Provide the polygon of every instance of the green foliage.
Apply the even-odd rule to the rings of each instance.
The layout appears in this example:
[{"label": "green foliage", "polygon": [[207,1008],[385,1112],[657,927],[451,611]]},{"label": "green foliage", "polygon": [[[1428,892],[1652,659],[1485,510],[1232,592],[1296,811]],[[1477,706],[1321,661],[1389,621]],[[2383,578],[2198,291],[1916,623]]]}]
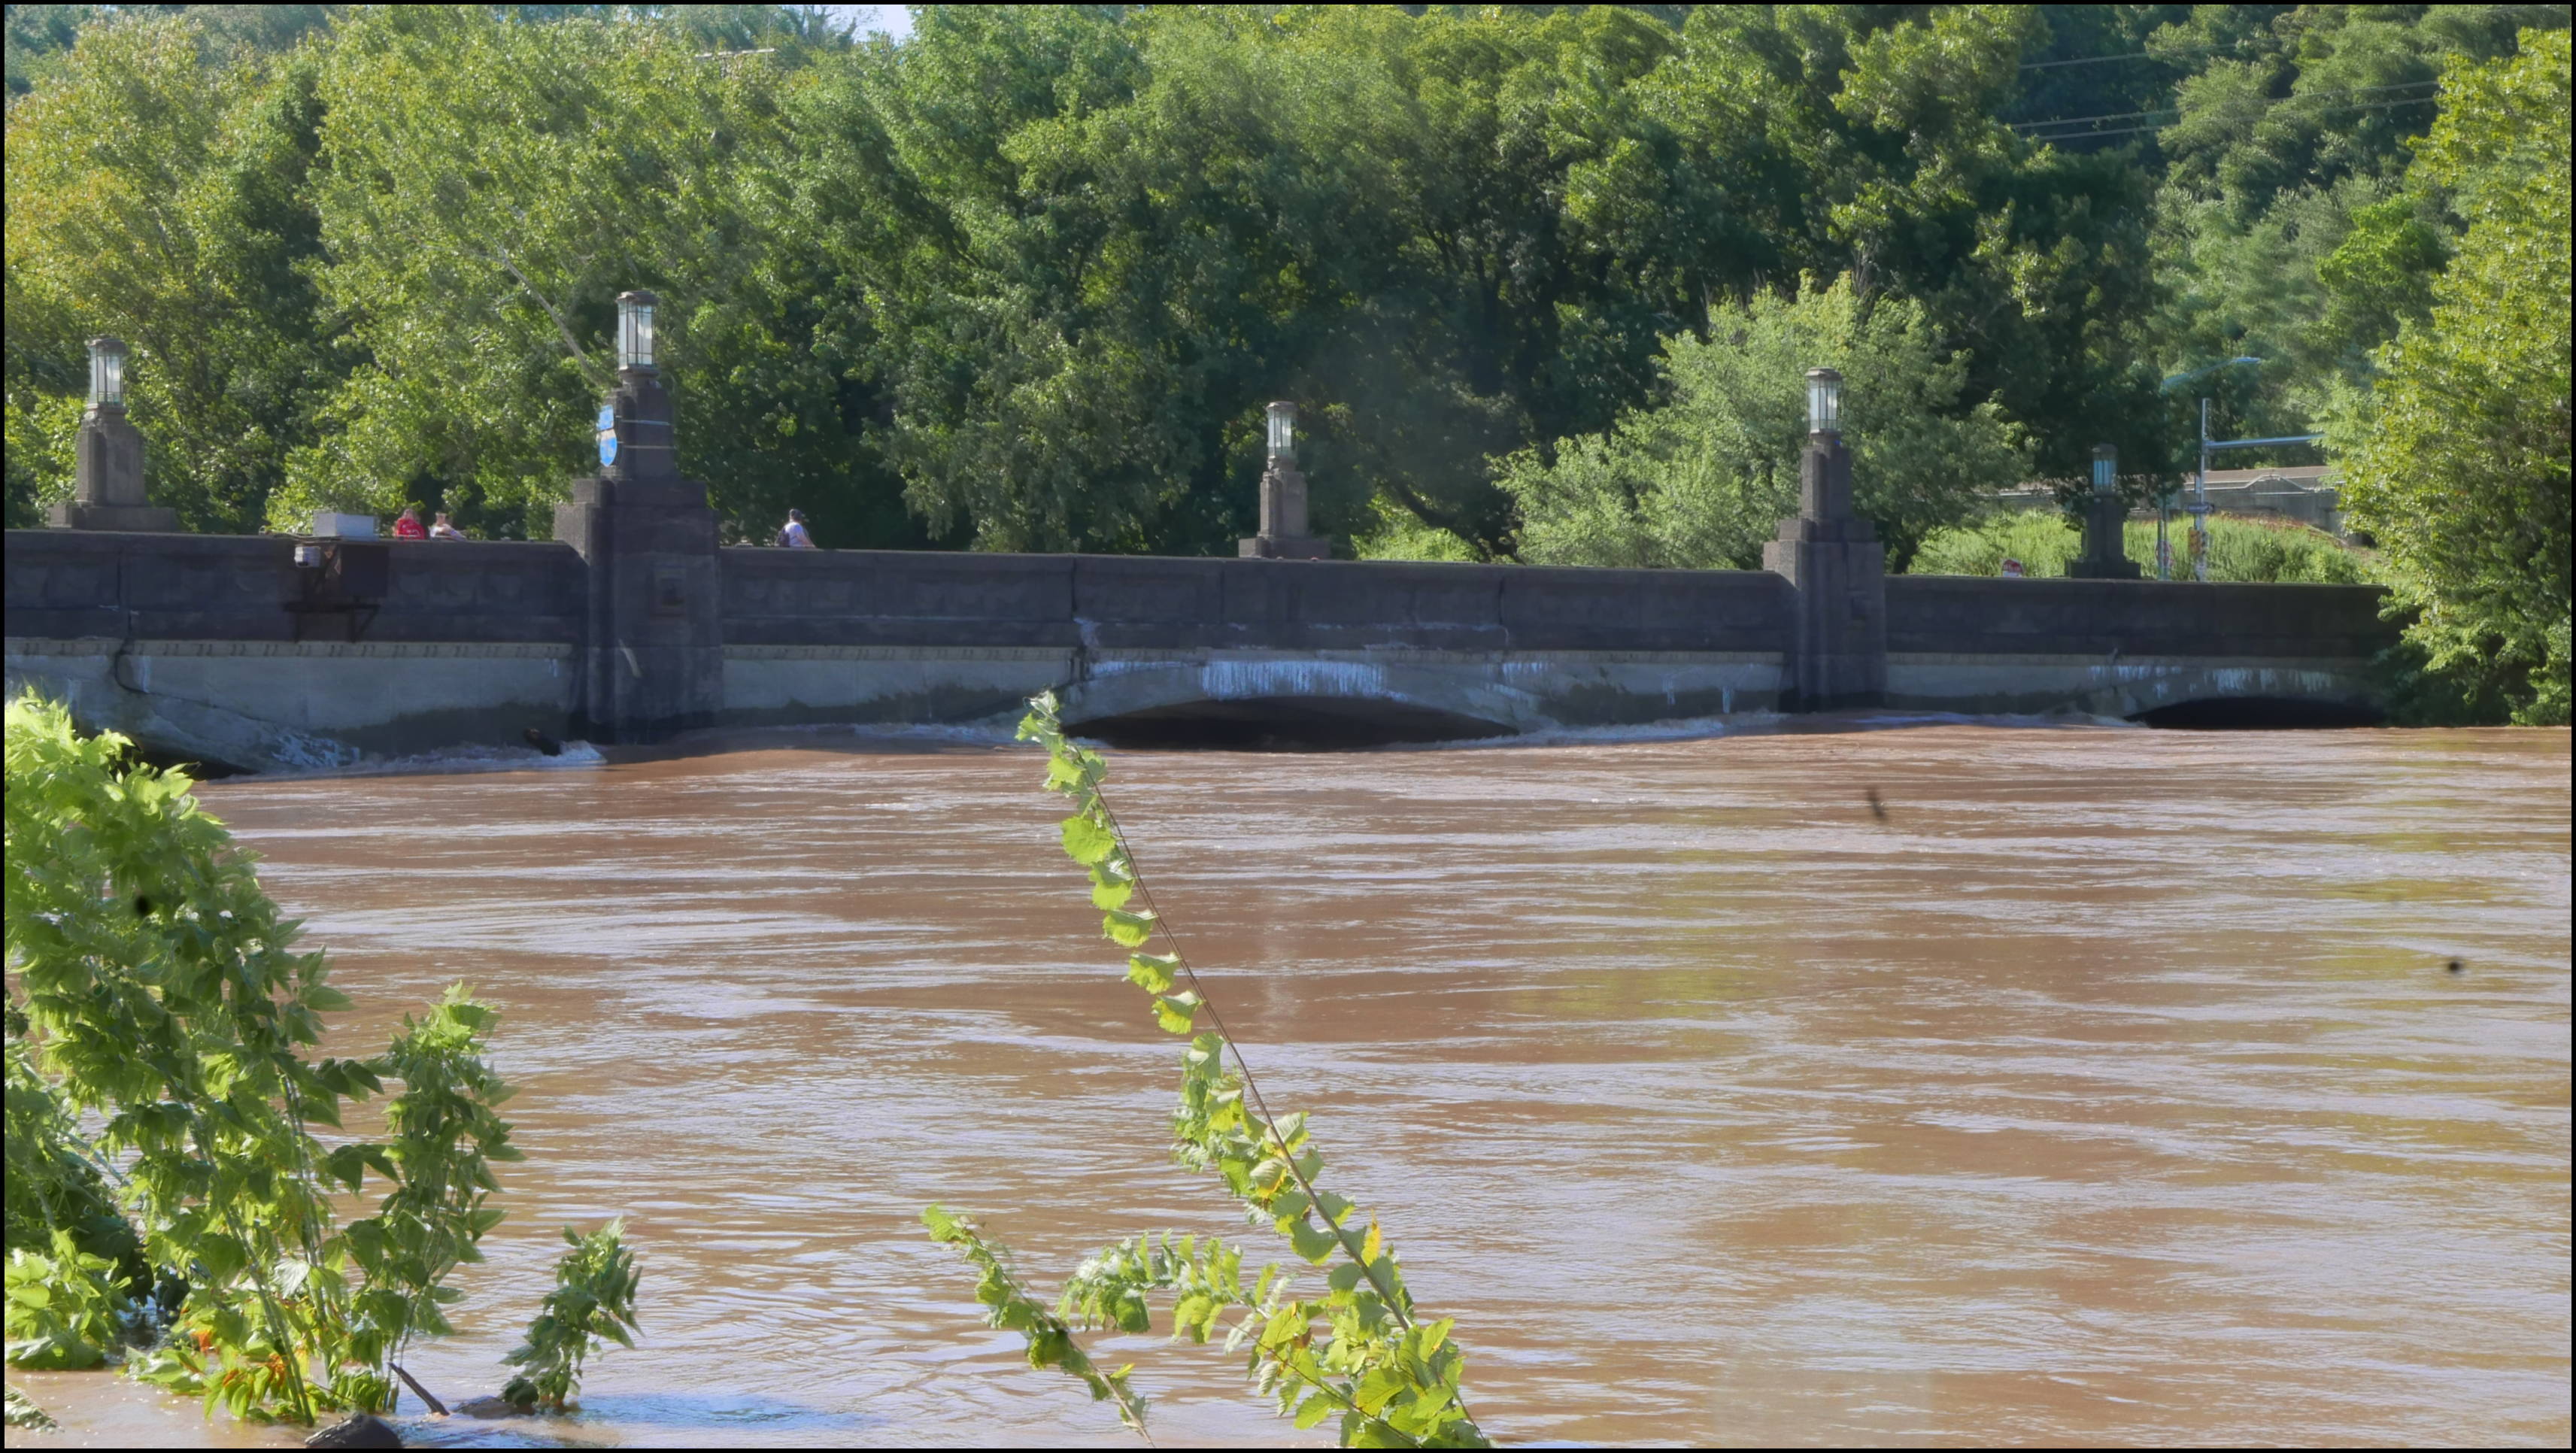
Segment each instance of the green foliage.
[{"label": "green foliage", "polygon": [[2130,436],[2154,408],[2121,352],[2148,304],[2142,178],[2121,163],[2025,145],[1994,119],[2043,28],[2023,7],[1642,10],[1634,7],[935,7],[900,46],[840,41],[805,10],[745,7],[364,7],[253,28],[221,6],[161,19],[105,8],[18,27],[63,36],[10,120],[12,518],[61,492],[82,337],[112,328],[137,341],[136,417],[153,443],[153,485],[196,526],[293,521],[314,504],[429,504],[493,534],[536,534],[582,456],[614,292],[655,286],[686,456],[736,533],[764,536],[785,504],[803,504],[826,543],[1219,551],[1251,524],[1264,401],[1301,400],[1319,529],[1372,535],[1388,510],[1482,558],[1508,552],[1517,525],[1491,459],[1602,431],[1659,390],[1658,352],[1722,303],[1809,272],[1918,301],[1967,366],[1962,411],[1994,398],[2059,473],[2105,436],[2146,468],[2157,444]]},{"label": "green foliage", "polygon": [[[793,226],[784,108],[803,73],[789,56],[715,61],[686,26],[583,15],[530,25],[488,7],[372,8],[342,20],[320,69],[321,145],[333,164],[307,189],[327,257],[314,275],[363,358],[318,413],[323,426],[293,457],[269,518],[282,526],[320,505],[390,512],[411,501],[450,511],[470,529],[543,539],[566,480],[586,471],[590,412],[613,383],[613,299],[624,288],[651,287],[664,296],[658,353],[675,400],[689,467],[704,474],[738,535],[756,535],[802,493],[830,486],[894,487],[842,427],[837,363],[852,362],[830,334],[852,320],[784,230]],[[816,513],[829,543],[910,543],[845,533],[850,519]]]},{"label": "green foliage", "polygon": [[1518,504],[1523,523],[1519,554],[1532,563],[1703,568],[1760,568],[1762,546],[1796,507],[1801,453],[1806,439],[1804,371],[1831,366],[1845,373],[1845,430],[1854,452],[1855,505],[1874,522],[1900,565],[1928,531],[1972,512],[1986,495],[2020,481],[2029,463],[2021,432],[1991,403],[1961,409],[1966,362],[1943,349],[1922,305],[1898,297],[1867,304],[1847,277],[1825,289],[1809,281],[1795,298],[1763,293],[1746,307],[1712,311],[1706,343],[1684,333],[1665,340],[1668,403],[1628,414],[1607,434],[1559,441],[1552,463],[1527,450],[1503,462],[1499,482]]},{"label": "green foliage", "polygon": [[[1320,1296],[1295,1297],[1275,1264],[1246,1291],[1239,1252],[1213,1239],[1134,1237],[1086,1259],[1051,1318],[1044,1316],[980,1242],[942,1232],[957,1223],[945,1213],[929,1219],[936,1236],[959,1243],[986,1273],[984,1299],[1030,1339],[1032,1365],[1061,1365],[1091,1381],[1069,1329],[1086,1325],[1141,1331],[1149,1319],[1147,1292],[1175,1293],[1174,1336],[1205,1342],[1226,1310],[1243,1311],[1227,1335],[1229,1350],[1245,1350],[1250,1379],[1303,1429],[1335,1416],[1342,1447],[1489,1447],[1468,1414],[1460,1385],[1466,1362],[1447,1321],[1422,1321],[1376,1218],[1320,1184],[1325,1162],[1301,1112],[1275,1116],[1158,911],[1100,786],[1107,772],[1101,756],[1066,739],[1049,693],[1034,699],[1018,733],[1048,750],[1047,787],[1067,797],[1077,810],[1060,824],[1063,849],[1088,872],[1106,938],[1129,951],[1127,971],[1165,1033],[1189,1037],[1173,1124],[1174,1158],[1217,1175],[1251,1220],[1283,1236],[1297,1256],[1327,1271]],[[1124,1417],[1141,1430],[1142,1401],[1127,1399],[1122,1373],[1108,1382]],[[1172,951],[1145,951],[1159,933]]]},{"label": "green foliage", "polygon": [[[446,1332],[447,1277],[498,1219],[489,1162],[518,1158],[493,1110],[509,1093],[480,1057],[492,1014],[458,988],[372,1060],[307,1059],[325,1012],[345,1007],[317,953],[300,953],[243,855],[190,795],[186,776],[122,764],[123,738],[78,736],[65,709],[28,694],[7,706],[7,955],[13,978],[9,1123],[13,1309],[23,1265],[56,1306],[88,1306],[80,1282],[109,1266],[120,1229],[163,1283],[164,1344],[133,1363],[138,1377],[202,1395],[241,1418],[310,1420],[324,1408],[381,1409],[391,1402],[390,1362],[410,1335]],[[403,1085],[386,1110],[390,1141],[323,1147],[312,1128],[338,1126],[341,1103],[381,1091],[388,1077]],[[393,1182],[375,1216],[338,1226],[331,1196],[359,1189],[369,1168]],[[98,1203],[91,1167],[122,1166],[117,1194],[134,1227]],[[129,1266],[101,1285],[139,1299],[148,1268]],[[73,1124],[78,1112],[104,1117],[94,1145]],[[52,1252],[19,1245],[41,1226]]]},{"label": "green foliage", "polygon": [[2565,29],[2525,32],[2513,58],[2455,69],[2445,78],[2440,116],[2423,146],[2418,168],[2468,222],[2455,254],[2432,288],[2430,315],[2409,322],[2376,357],[2378,376],[2367,395],[2353,395],[2329,422],[2330,447],[2344,463],[2347,510],[2381,546],[2401,604],[2418,612],[2408,634],[2431,670],[2458,674],[2468,698],[2490,693],[2510,703],[2515,721],[2564,724],[2570,711],[2570,342],[2569,39]]},{"label": "green foliage", "polygon": [[15,1428],[23,1428],[33,1431],[46,1431],[55,1429],[58,1425],[45,1411],[14,1386],[6,1389],[6,1425]]},{"label": "green foliage", "polygon": [[319,1039],[321,1012],[346,1003],[326,985],[320,955],[293,953],[290,934],[217,823],[197,808],[184,775],[118,767],[121,739],[77,737],[64,710],[28,696],[8,705],[7,949],[42,1056],[72,1107],[106,1114],[99,1147],[127,1164],[126,1198],[139,1214],[147,1255],[191,1283],[182,1321],[213,1336],[226,1388],[261,1388],[261,1405],[281,1405],[309,1421],[313,1406],[300,1365],[309,1351],[338,1362],[328,1276],[316,1278],[330,1208],[307,1170],[319,1156],[307,1125],[337,1123],[337,1100],[353,1086],[339,1065],[309,1066],[297,1051]]},{"label": "green foliage", "polygon": [[925,1207],[921,1217],[935,1241],[955,1247],[979,1272],[977,1298],[988,1307],[988,1325],[1022,1333],[1032,1368],[1058,1368],[1085,1384],[1095,1401],[1111,1401],[1121,1420],[1141,1435],[1145,1433],[1145,1398],[1128,1384],[1129,1367],[1106,1373],[1096,1367],[1081,1347],[1072,1327],[1022,1288],[1010,1268],[1009,1250],[985,1236],[977,1222],[936,1205]]},{"label": "green foliage", "polygon": [[321,249],[303,189],[315,159],[319,112],[310,53],[226,47],[196,19],[132,17],[89,27],[40,88],[10,105],[7,122],[7,425],[12,523],[31,523],[35,505],[70,493],[70,445],[86,386],[85,339],[112,333],[129,344],[128,411],[146,439],[146,483],[191,529],[254,530],[292,449],[313,430],[313,410],[338,368],[308,274]]},{"label": "green foliage", "polygon": [[55,1235],[67,1231],[82,1251],[117,1263],[122,1289],[137,1300],[152,1294],[151,1278],[132,1226],[117,1209],[93,1147],[80,1132],[59,1087],[36,1070],[24,1020],[12,1006],[7,1047],[6,1126],[6,1248],[49,1251]]},{"label": "green foliage", "polygon": [[8,1252],[6,1271],[6,1357],[9,1365],[42,1370],[78,1369],[98,1365],[122,1340],[132,1309],[112,1260],[83,1251],[68,1231],[52,1232],[50,1254],[17,1247]]},{"label": "green foliage", "polygon": [[459,984],[420,1022],[410,1019],[369,1072],[403,1085],[385,1108],[388,1143],[343,1145],[324,1158],[323,1172],[351,1192],[358,1191],[370,1167],[394,1183],[375,1216],[349,1222],[341,1234],[365,1284],[350,1307],[353,1356],[371,1367],[399,1355],[408,1338],[452,1332],[440,1308],[460,1295],[445,1282],[457,1264],[482,1260],[477,1244],[503,1217],[488,1201],[498,1188],[490,1164],[523,1159],[494,1110],[515,1092],[484,1063],[484,1035],[498,1017]]},{"label": "green foliage", "polygon": [[2514,53],[2521,26],[2566,27],[2566,8],[2531,5],[2199,6],[2148,36],[2149,50],[2187,64],[2155,142],[2168,164],[2157,206],[2158,269],[2169,285],[2155,325],[2162,361],[2175,370],[2237,355],[2263,356],[2267,367],[2214,377],[2205,389],[2217,399],[2220,437],[2303,434],[2343,389],[2368,386],[2372,351],[2422,311],[2457,230],[2438,188],[2410,169],[2414,143],[2436,116],[2439,81],[2448,70]]},{"label": "green foliage", "polygon": [[589,1353],[609,1341],[631,1349],[637,1324],[633,1304],[639,1276],[631,1249],[622,1244],[624,1226],[621,1218],[584,1237],[567,1226],[561,1234],[571,1249],[557,1261],[555,1288],[548,1293],[520,1345],[504,1358],[505,1364],[523,1369],[504,1386],[502,1397],[522,1410],[564,1411],[576,1402],[583,1364]]},{"label": "green foliage", "polygon": [[[2376,561],[2321,531],[2294,523],[2246,517],[2210,516],[2205,562],[2208,580],[2232,582],[2382,583]],[[2081,529],[2051,510],[1997,514],[1977,523],[1934,531],[1906,569],[1910,574],[1997,576],[2006,557],[2020,561],[2028,578],[2064,576],[2068,564],[2083,552]],[[2124,553],[2155,578],[2155,524],[2132,520],[2123,526]],[[2177,518],[2168,527],[2177,578],[2188,578],[2184,520]]]}]

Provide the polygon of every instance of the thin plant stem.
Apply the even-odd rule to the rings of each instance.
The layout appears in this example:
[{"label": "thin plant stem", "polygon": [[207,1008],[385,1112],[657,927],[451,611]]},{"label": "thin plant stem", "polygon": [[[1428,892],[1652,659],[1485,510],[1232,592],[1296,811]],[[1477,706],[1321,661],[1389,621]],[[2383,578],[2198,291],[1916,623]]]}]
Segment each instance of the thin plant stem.
[{"label": "thin plant stem", "polygon": [[[1317,1191],[1281,1135],[1238,1042],[1225,1025],[1211,995],[1189,959],[1170,922],[1159,910],[1136,854],[1100,784],[1095,780],[1090,787],[1123,854],[1136,886],[1163,939],[1167,943],[1231,1055],[1268,1136],[1278,1145],[1288,1169],[1344,1250],[1401,1325],[1409,1332],[1416,1326],[1410,1315],[1409,1294],[1400,1298],[1361,1254],[1363,1249],[1321,1204]],[[1452,1393],[1461,1414],[1473,1423],[1462,1388]],[[1356,1405],[1335,1393],[1336,1398],[1357,1411]],[[1362,1412],[1384,1427],[1383,1420]]]}]

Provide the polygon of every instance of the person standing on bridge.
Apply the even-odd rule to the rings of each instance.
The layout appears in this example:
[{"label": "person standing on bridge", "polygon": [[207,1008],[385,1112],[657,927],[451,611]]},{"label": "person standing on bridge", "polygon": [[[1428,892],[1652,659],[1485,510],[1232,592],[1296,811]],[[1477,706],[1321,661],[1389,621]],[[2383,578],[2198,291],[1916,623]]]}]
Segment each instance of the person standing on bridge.
[{"label": "person standing on bridge", "polygon": [[428,538],[428,533],[418,518],[417,508],[407,506],[400,513],[393,527],[394,537],[404,540],[422,540]]},{"label": "person standing on bridge", "polygon": [[809,535],[801,510],[791,509],[788,515],[788,520],[776,536],[776,544],[782,547],[806,549],[817,548]]}]

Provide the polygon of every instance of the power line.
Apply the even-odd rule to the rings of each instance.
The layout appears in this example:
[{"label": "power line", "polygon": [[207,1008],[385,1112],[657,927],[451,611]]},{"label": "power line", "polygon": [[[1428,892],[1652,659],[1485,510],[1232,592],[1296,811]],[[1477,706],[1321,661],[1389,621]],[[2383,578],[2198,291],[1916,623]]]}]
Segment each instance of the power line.
[{"label": "power line", "polygon": [[[2167,126],[2149,125],[2104,132],[2078,132],[2024,138],[2044,142],[2099,139],[2164,131]],[[2308,114],[2327,114],[2345,111],[2391,108],[2401,106],[2436,103],[2440,98],[2436,96],[2426,96],[2371,103],[2358,103],[2322,108]]]},{"label": "power line", "polygon": [[[2267,102],[2265,110],[2324,96],[2372,94],[2439,86],[2440,81],[2437,79],[2372,87],[2335,88],[2297,94]],[[2090,122],[2180,113],[2178,107],[2169,107],[2123,113],[2109,113],[2093,116],[2010,123],[2011,129],[2022,130],[2080,125]]]},{"label": "power line", "polygon": [[2105,56],[2065,59],[2022,64],[2018,69],[2029,70],[2104,63],[2145,58],[2163,58],[2169,55],[2179,55],[2204,52],[2220,48],[2217,43],[2175,47],[2169,52],[2142,51]]}]

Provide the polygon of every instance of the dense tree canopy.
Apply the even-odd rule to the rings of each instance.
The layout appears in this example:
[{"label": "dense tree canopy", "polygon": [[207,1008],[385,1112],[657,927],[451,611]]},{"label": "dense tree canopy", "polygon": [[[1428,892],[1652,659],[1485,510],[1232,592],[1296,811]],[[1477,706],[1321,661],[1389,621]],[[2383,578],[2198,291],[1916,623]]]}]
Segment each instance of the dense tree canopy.
[{"label": "dense tree canopy", "polygon": [[1565,440],[1546,463],[1533,448],[1504,460],[1499,479],[1522,518],[1521,554],[1533,563],[1586,563],[1657,567],[1760,568],[1762,547],[1798,504],[1798,460],[1807,431],[1805,369],[1833,366],[1847,378],[1841,419],[1854,454],[1855,506],[1874,522],[1900,570],[1926,533],[1976,513],[1981,498],[2023,479],[2029,463],[2021,432],[1992,401],[1964,408],[1965,355],[1945,352],[1922,304],[1901,297],[1868,305],[1848,277],[1826,289],[1810,283],[1795,297],[1765,293],[1743,308],[1722,308],[1710,316],[1707,341],[1678,334],[1665,351],[1663,404],[1633,412],[1604,434]]},{"label": "dense tree canopy", "polygon": [[2423,610],[2412,634],[2439,667],[2501,696],[2526,721],[2566,723],[2570,709],[2570,48],[2566,31],[2530,34],[2518,58],[2456,69],[2444,83],[2444,105],[2416,165],[2426,184],[2443,189],[2467,224],[2451,263],[2430,286],[2430,308],[2377,353],[2374,385],[2333,420],[2349,460],[2347,490],[2353,515],[2380,539],[2404,595]]},{"label": "dense tree canopy", "polygon": [[[2221,433],[2307,433],[2333,410],[2358,420],[2383,370],[2432,346],[2383,344],[2469,307],[2455,277],[2477,185],[2418,156],[2471,75],[2567,24],[2563,6],[924,6],[904,42],[851,39],[802,6],[10,6],[6,409],[11,520],[66,491],[86,336],[127,337],[153,490],[197,529],[290,525],[318,505],[443,507],[479,533],[537,535],[582,459],[616,292],[657,290],[684,454],[735,533],[763,539],[792,503],[827,544],[1222,553],[1253,520],[1263,402],[1301,402],[1318,527],[1373,553],[1568,559],[1550,488],[1703,437],[1766,389],[1708,384],[1746,323],[1844,298],[1856,341],[1880,308],[1919,376],[1884,383],[1978,445],[1973,479],[2007,453],[2029,477],[2067,479],[2107,440],[2142,484],[2175,479],[2190,456],[2193,398],[2212,395]],[[1900,548],[1968,496],[1894,480],[1878,497]],[[1738,560],[1733,535],[1650,557]],[[1781,460],[1746,460],[1731,478],[1776,477]]]}]

